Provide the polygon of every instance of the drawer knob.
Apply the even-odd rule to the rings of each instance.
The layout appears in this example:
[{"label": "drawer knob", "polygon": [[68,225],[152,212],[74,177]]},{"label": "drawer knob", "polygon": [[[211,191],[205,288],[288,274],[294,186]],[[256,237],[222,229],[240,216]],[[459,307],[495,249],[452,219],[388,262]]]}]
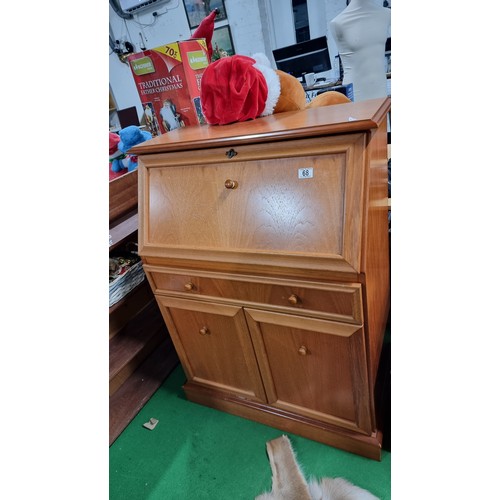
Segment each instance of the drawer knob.
[{"label": "drawer knob", "polygon": [[297,295],[293,294],[288,298],[288,302],[293,305],[296,305],[300,303],[300,299]]},{"label": "drawer knob", "polygon": [[185,284],[184,287],[186,291],[192,291],[196,289],[195,285],[191,282],[189,282]]},{"label": "drawer knob", "polygon": [[306,347],[305,346],[301,346],[298,350],[298,353],[303,356],[307,355],[308,351]]},{"label": "drawer knob", "polygon": [[238,185],[237,181],[232,180],[228,179],[227,179],[224,184],[227,189],[236,189]]},{"label": "drawer knob", "polygon": [[230,159],[231,159],[238,154],[232,147],[231,149],[226,152],[226,156]]},{"label": "drawer knob", "polygon": [[202,327],[199,331],[200,335],[205,336],[205,335],[209,335],[210,333],[209,329],[206,326]]}]

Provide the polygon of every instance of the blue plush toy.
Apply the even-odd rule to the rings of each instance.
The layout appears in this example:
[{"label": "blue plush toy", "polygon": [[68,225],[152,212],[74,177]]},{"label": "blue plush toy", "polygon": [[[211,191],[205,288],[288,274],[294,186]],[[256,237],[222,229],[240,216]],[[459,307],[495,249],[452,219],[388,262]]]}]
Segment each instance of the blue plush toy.
[{"label": "blue plush toy", "polygon": [[[152,134],[146,131],[141,130],[138,126],[133,125],[124,128],[119,133],[120,141],[118,144],[118,148],[122,153],[127,154],[128,150],[135,146],[152,138]],[[136,169],[138,163],[137,156],[129,155],[126,158],[122,160],[123,164],[128,170],[130,172]]]}]

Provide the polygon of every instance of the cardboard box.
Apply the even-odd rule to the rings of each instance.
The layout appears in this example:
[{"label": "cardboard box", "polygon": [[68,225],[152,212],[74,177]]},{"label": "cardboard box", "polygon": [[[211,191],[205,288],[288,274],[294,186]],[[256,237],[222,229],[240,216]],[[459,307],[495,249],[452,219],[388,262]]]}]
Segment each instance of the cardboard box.
[{"label": "cardboard box", "polygon": [[190,40],[173,42],[156,48],[129,55],[128,60],[145,113],[146,124],[154,137],[180,127],[197,125],[206,123],[201,109],[200,96],[201,78],[205,69],[210,64],[205,39],[192,39]]}]

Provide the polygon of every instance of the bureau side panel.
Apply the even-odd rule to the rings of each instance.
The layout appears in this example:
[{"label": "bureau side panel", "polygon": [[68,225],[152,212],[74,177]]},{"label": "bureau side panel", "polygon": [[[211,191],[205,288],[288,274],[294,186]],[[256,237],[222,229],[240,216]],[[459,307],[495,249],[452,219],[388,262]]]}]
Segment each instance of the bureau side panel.
[{"label": "bureau side panel", "polygon": [[367,148],[368,167],[367,172],[368,198],[365,234],[364,268],[365,272],[366,317],[369,343],[369,351],[370,381],[373,389],[375,382],[377,371],[390,305],[390,274],[388,218],[388,180],[387,129],[384,121],[373,134]]}]

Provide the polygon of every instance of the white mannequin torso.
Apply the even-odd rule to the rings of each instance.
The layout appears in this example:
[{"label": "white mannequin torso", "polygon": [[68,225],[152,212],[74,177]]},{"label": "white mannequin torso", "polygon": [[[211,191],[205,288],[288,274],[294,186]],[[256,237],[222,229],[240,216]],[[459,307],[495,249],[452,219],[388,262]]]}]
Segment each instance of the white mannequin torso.
[{"label": "white mannequin torso", "polygon": [[371,0],[351,0],[348,6],[336,17],[330,23],[330,30],[337,45],[341,59],[344,72],[343,85],[353,83],[354,101],[383,97],[387,96],[387,87],[385,65],[385,43],[389,33],[391,11],[375,3]]}]

